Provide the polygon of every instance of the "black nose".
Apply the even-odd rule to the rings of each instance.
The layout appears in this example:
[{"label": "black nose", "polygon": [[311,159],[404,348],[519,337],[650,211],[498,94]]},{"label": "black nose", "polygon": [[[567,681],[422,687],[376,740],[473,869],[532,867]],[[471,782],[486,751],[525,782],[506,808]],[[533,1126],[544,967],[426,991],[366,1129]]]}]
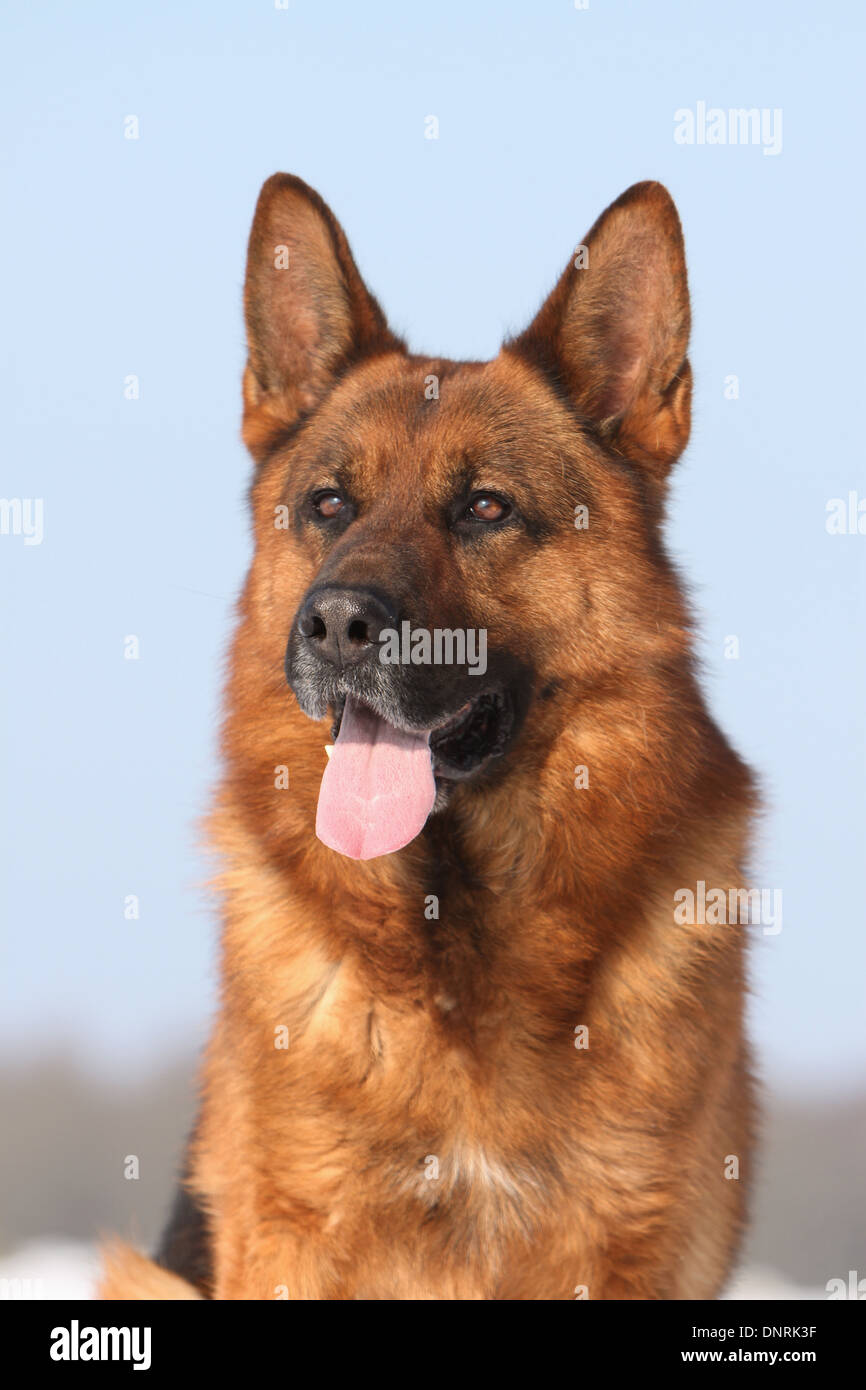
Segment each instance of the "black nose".
[{"label": "black nose", "polygon": [[351,588],[324,588],[309,595],[298,613],[297,626],[301,637],[321,658],[338,667],[355,665],[376,654],[380,634],[384,628],[396,627],[396,617],[384,601],[368,590]]}]

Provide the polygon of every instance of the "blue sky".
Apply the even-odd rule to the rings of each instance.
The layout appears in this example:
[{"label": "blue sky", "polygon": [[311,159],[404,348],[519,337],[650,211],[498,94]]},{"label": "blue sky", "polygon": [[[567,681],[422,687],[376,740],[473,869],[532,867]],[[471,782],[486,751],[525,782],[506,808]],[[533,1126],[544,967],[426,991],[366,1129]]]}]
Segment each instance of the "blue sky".
[{"label": "blue sky", "polygon": [[[858,420],[864,373],[863,9],[853,3],[601,3],[454,3],[209,3],[8,6],[3,20],[6,75],[0,86],[6,214],[0,227],[4,311],[3,496],[44,499],[43,543],[0,535],[3,582],[4,958],[0,1042],[7,1058],[65,1047],[101,1069],[146,1067],[184,1040],[202,1039],[212,1004],[215,916],[202,886],[210,867],[197,848],[196,821],[218,776],[215,743],[223,657],[250,544],[243,500],[249,467],[238,437],[242,356],[241,287],[246,236],[260,182],[277,168],[295,172],[319,189],[344,224],[365,278],[416,349],[453,356],[488,356],[529,318],[597,214],[632,181],[658,177],[672,190],[685,226],[693,298],[694,436],[674,481],[669,536],[699,608],[708,695],[725,729],[762,774],[768,804],[754,865],[759,883],[784,890],[784,930],[755,945],[753,1028],[765,1074],[777,1085],[834,1089],[863,1080],[864,579],[866,536],[827,534],[826,502],[866,488]],[[782,110],[782,150],[675,143],[675,111],[708,107]],[[140,896],[140,920],[124,920],[124,897]],[[123,660],[123,640],[139,637],[140,660]],[[124,378],[138,376],[140,399],[124,399]],[[724,659],[726,636],[739,637],[739,660]],[[439,139],[424,139],[426,116],[439,118]],[[139,118],[139,139],[123,138],[128,115]],[[739,399],[725,399],[728,376],[739,378]]]}]

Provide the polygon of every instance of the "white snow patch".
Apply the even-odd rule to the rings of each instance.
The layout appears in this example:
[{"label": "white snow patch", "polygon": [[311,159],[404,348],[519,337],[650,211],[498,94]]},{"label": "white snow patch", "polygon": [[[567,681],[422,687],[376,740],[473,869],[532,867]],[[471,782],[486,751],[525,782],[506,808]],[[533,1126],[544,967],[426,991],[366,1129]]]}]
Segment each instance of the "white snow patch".
[{"label": "white snow patch", "polygon": [[[99,1255],[96,1245],[56,1238],[30,1241],[0,1260],[0,1300],[32,1299],[43,1300],[94,1300],[99,1270]],[[827,1298],[826,1290],[795,1285],[772,1268],[752,1267],[740,1271],[733,1279],[722,1297],[724,1301],[757,1300],[819,1301]]]},{"label": "white snow patch", "polygon": [[57,1238],[35,1240],[27,1243],[0,1259],[0,1300],[30,1299],[43,1300],[94,1300],[99,1268],[99,1254],[94,1245]]},{"label": "white snow patch", "polygon": [[741,1270],[734,1277],[721,1298],[725,1301],[752,1300],[763,1301],[767,1300],[814,1301],[827,1299],[826,1290],[799,1286],[789,1281],[785,1276],[770,1268],[756,1266]]}]

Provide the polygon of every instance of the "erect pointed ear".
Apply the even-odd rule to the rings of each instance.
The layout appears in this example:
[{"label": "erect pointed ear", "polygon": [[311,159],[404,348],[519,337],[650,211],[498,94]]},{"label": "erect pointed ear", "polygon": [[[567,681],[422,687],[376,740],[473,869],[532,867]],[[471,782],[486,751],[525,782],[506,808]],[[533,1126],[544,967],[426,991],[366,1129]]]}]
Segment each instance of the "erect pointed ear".
[{"label": "erect pointed ear", "polygon": [[528,330],[505,346],[533,360],[566,388],[580,411],[594,422],[611,445],[661,479],[686,445],[690,427],[691,373],[686,353],[691,322],[683,239],[677,211],[665,187],[653,181],[633,185],[601,215]]},{"label": "erect pointed ear", "polygon": [[244,299],[249,358],[244,378],[244,439],[254,455],[260,455],[276,433],[316,406],[341,368],[369,353],[403,348],[403,344],[390,333],[380,307],[366,288],[358,272],[342,229],[318,194],[297,177],[276,173],[264,183],[258,200],[249,241]]}]

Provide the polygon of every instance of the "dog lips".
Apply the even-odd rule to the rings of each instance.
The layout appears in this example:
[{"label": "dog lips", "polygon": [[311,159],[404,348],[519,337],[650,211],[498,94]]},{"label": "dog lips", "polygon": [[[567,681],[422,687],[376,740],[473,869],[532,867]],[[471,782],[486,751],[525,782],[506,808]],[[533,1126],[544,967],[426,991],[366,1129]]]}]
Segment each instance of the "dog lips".
[{"label": "dog lips", "polygon": [[327,846],[350,858],[364,860],[388,854],[405,846],[420,833],[432,809],[436,794],[428,732],[414,733],[399,731],[366,707],[347,696],[338,736],[323,776],[318,801],[316,834]]}]

